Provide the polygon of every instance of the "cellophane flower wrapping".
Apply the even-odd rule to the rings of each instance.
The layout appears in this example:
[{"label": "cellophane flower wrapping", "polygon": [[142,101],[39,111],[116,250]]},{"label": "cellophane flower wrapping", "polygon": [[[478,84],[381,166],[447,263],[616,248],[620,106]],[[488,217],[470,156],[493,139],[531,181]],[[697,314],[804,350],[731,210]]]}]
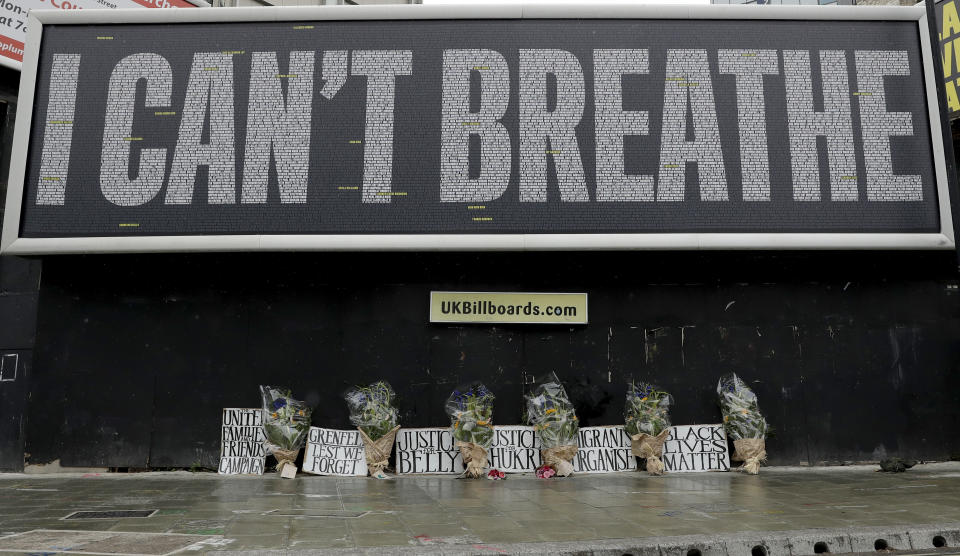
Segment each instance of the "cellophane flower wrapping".
[{"label": "cellophane flower wrapping", "polygon": [[644,382],[628,383],[624,415],[626,432],[632,436],[643,433],[652,436],[657,436],[664,430],[670,427],[669,409],[673,404],[673,396],[651,384]]},{"label": "cellophane flower wrapping", "polygon": [[756,395],[737,374],[732,373],[721,377],[717,387],[724,425],[727,434],[732,440],[745,439],[762,439],[766,437],[768,426],[766,421],[759,409]]},{"label": "cellophane flower wrapping", "polygon": [[669,434],[670,421],[669,410],[674,401],[670,394],[647,382],[633,382],[628,385],[624,410],[625,430],[630,435],[633,455],[645,460],[647,472],[653,475],[661,475],[666,470],[661,458],[664,444]]},{"label": "cellophane flower wrapping", "polygon": [[474,478],[482,477],[487,464],[487,452],[493,440],[493,425],[492,421],[494,394],[481,383],[477,382],[454,390],[446,402],[445,409],[451,420],[451,432],[461,452],[466,469],[465,475]]},{"label": "cellophane flower wrapping", "polygon": [[564,388],[555,374],[551,373],[538,381],[538,386],[526,395],[526,412],[528,423],[533,426],[540,440],[542,458],[545,464],[555,469],[557,475],[568,476],[573,472],[572,459],[576,456],[578,445],[579,422],[573,405],[570,401]]},{"label": "cellophane flower wrapping", "polygon": [[550,373],[538,385],[533,391],[526,395],[526,410],[528,423],[534,427],[540,440],[543,449],[573,444],[577,445],[579,424],[573,405],[570,401],[564,388],[554,373]]},{"label": "cellophane flower wrapping", "polygon": [[734,442],[735,451],[732,457],[733,461],[743,461],[744,463],[740,470],[750,474],[757,474],[762,463],[766,460],[765,439],[770,428],[759,409],[756,395],[743,380],[734,373],[722,376],[717,387],[724,425],[727,434]]},{"label": "cellophane flower wrapping", "polygon": [[357,386],[347,391],[344,396],[350,412],[350,421],[373,440],[377,440],[393,430],[398,425],[398,411],[394,404],[396,396],[390,385],[385,381],[379,381],[367,386]]},{"label": "cellophane flower wrapping", "polygon": [[262,408],[264,413],[263,426],[266,448],[274,455],[278,462],[278,470],[282,470],[285,464],[292,465],[305,441],[309,432],[311,416],[311,410],[304,402],[293,399],[290,389],[261,385]]},{"label": "cellophane flower wrapping", "polygon": [[383,471],[387,466],[399,426],[398,421],[398,411],[395,405],[395,393],[386,381],[379,381],[367,386],[357,386],[347,391],[344,396],[349,409],[351,422],[360,430],[365,449],[365,456],[370,476],[382,479],[388,478]]}]

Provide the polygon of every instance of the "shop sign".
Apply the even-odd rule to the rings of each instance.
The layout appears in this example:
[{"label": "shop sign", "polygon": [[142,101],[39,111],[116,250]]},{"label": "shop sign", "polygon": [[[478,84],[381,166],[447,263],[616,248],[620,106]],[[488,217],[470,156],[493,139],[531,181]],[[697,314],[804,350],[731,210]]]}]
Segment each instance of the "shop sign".
[{"label": "shop sign", "polygon": [[303,460],[303,472],[321,475],[352,476],[366,476],[368,471],[366,463],[364,445],[358,430],[338,430],[315,427],[310,427]]},{"label": "shop sign", "polygon": [[947,109],[951,120],[960,117],[960,65],[960,14],[958,10],[957,0],[947,0],[936,3],[937,28],[939,37],[939,59],[942,64],[942,73],[945,85]]},{"label": "shop sign", "polygon": [[221,447],[218,474],[245,474],[262,475],[264,470],[266,454],[264,443],[262,409],[232,408],[225,408],[222,412]]},{"label": "shop sign", "polygon": [[729,471],[730,461],[726,434],[722,424],[710,424],[708,425],[688,425],[671,427],[671,431],[664,445],[661,459],[667,472]]},{"label": "shop sign", "polygon": [[559,8],[465,7],[354,10],[263,8],[255,10],[90,10],[78,15],[45,9],[31,13],[12,158],[1,253],[307,250],[952,249],[954,242],[934,79],[939,78],[922,7],[815,10],[712,6],[627,6],[598,9],[585,5]]},{"label": "shop sign", "polygon": [[1,0],[0,5],[0,65],[19,70],[22,62],[27,33],[28,13],[34,9],[55,9],[64,10],[134,8],[168,8],[197,7],[186,0]]},{"label": "shop sign", "polygon": [[542,293],[464,292],[432,291],[430,298],[430,322],[439,323],[486,323],[525,324],[588,324],[587,293]]},{"label": "shop sign", "polygon": [[464,469],[462,458],[453,438],[449,427],[441,428],[401,428],[397,433],[396,443],[397,473],[402,474],[458,474],[463,473]]},{"label": "shop sign", "polygon": [[574,463],[574,473],[605,473],[636,470],[637,466],[636,458],[632,455],[631,438],[622,425],[612,426],[582,427],[579,431],[579,448]]},{"label": "shop sign", "polygon": [[488,463],[490,468],[509,473],[533,473],[542,464],[540,452],[541,447],[539,438],[531,426],[504,426],[496,425],[494,429],[493,443],[488,451]]}]

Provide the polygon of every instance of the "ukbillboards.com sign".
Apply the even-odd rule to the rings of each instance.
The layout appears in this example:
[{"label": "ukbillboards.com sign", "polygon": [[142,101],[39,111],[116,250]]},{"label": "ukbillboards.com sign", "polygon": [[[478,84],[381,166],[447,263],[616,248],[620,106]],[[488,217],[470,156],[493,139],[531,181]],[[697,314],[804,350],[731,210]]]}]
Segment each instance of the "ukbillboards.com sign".
[{"label": "ukbillboards.com sign", "polygon": [[387,8],[348,8],[39,12],[30,27],[2,246],[7,253],[294,249],[688,249],[895,248],[950,249],[954,244],[933,78],[933,54],[922,8],[666,7],[469,8],[398,6]]},{"label": "ukbillboards.com sign", "polygon": [[196,7],[196,5],[185,0],[1,0],[0,5],[0,65],[19,70],[22,62],[28,25],[28,15],[31,10],[46,10],[50,9],[69,10],[135,8],[171,8]]}]

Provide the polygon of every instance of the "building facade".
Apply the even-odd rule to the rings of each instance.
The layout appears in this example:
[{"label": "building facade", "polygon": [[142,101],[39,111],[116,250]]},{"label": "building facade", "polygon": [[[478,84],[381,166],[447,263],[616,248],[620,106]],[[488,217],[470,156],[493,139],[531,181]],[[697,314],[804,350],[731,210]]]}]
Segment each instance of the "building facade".
[{"label": "building facade", "polygon": [[[340,251],[67,254],[0,257],[0,351],[5,363],[0,390],[0,469],[19,470],[25,465],[128,468],[217,467],[221,407],[257,407],[259,384],[286,385],[315,408],[314,425],[349,428],[341,393],[352,385],[387,379],[397,391],[403,427],[448,425],[444,400],[457,385],[480,379],[497,395],[496,424],[522,423],[523,396],[543,373],[554,372],[564,382],[583,425],[621,424],[626,384],[634,379],[654,382],[675,396],[674,424],[719,422],[716,388],[719,376],[735,371],[752,385],[775,432],[766,444],[771,464],[817,465],[872,461],[891,456],[931,460],[958,457],[960,414],[960,290],[955,249],[913,249],[882,242],[872,249],[789,248],[790,231],[777,228],[788,215],[754,225],[779,232],[751,251],[732,245],[701,250],[580,248],[502,251],[490,245],[445,251],[436,243],[406,252],[359,248]],[[505,292],[586,292],[590,300],[588,325],[431,323],[428,299],[436,291]],[[340,122],[340,144],[318,135],[323,152],[349,153],[318,169],[339,195],[361,195],[366,147],[381,128],[365,129],[369,82],[386,82],[357,74],[320,121]],[[679,104],[663,101],[649,121],[659,135],[664,121],[693,122],[686,105],[713,82],[718,140],[738,145],[738,93],[732,78],[707,69],[694,78],[666,73],[669,57],[665,47],[649,89]],[[396,98],[414,99],[395,119],[397,160],[386,167],[408,177],[441,160],[441,146],[426,130],[440,130],[442,114],[419,88],[399,84]],[[565,39],[577,62],[597,64],[593,48],[540,23],[506,35],[484,48],[503,50],[504,72],[486,75],[487,84],[519,75],[513,41],[528,40],[540,50]],[[465,90],[463,116],[449,134],[483,126],[484,96],[470,92],[475,72],[498,72],[499,58],[461,64],[464,77],[445,90]],[[604,143],[581,132],[579,141],[537,150],[530,160],[543,161],[546,206],[560,199],[563,152]],[[714,167],[704,160],[680,179],[675,206],[697,205],[683,217],[693,220],[718,206],[681,192]],[[785,100],[779,116],[770,118],[771,166],[783,167],[791,148]],[[48,220],[28,194],[16,234],[42,240]],[[577,81],[543,79],[542,101],[555,107],[565,96],[578,98]],[[207,219],[160,212],[159,227],[179,221],[198,243],[216,234],[202,228]],[[503,142],[520,144],[521,115],[518,100],[505,103]],[[812,74],[795,45],[777,46],[796,79]],[[793,215],[811,236],[847,217],[837,211],[808,220]],[[830,175],[826,147],[814,140],[810,180]],[[920,102],[908,92],[923,89],[909,77],[892,97],[901,111]],[[628,95],[592,110],[603,126],[603,110],[637,112],[637,99]],[[445,41],[490,40],[489,30],[464,27],[445,34]],[[107,100],[78,92],[96,118],[77,112],[102,127]],[[583,34],[588,37],[635,37],[639,22]],[[166,51],[184,96],[191,64]],[[482,163],[510,162],[509,184],[519,191],[519,151]],[[268,171],[270,186],[265,211],[280,206],[278,170]],[[358,203],[343,211],[345,227],[374,217]],[[148,225],[150,213],[146,210],[98,223]],[[770,72],[771,90],[785,97],[791,91],[778,67]],[[442,95],[442,56],[424,50],[434,63],[436,95]],[[932,156],[926,150],[911,159],[896,157],[897,173]],[[725,162],[744,180],[740,150],[729,150]],[[874,153],[860,146],[853,164],[865,170]],[[625,139],[620,148],[640,161],[643,147]],[[208,170],[196,193],[206,199],[212,187]],[[371,45],[397,30],[380,23]],[[213,63],[204,62],[197,74],[213,83]],[[70,164],[100,163],[100,156],[73,156]],[[479,203],[462,203],[458,215],[473,217]],[[586,160],[584,175],[597,175],[604,164]],[[276,80],[303,73],[278,69],[265,74]],[[527,225],[535,211],[518,211],[517,226]],[[178,127],[170,126],[167,149],[176,149]],[[750,206],[739,214],[745,223],[762,211]],[[659,176],[680,172],[680,163],[667,163]],[[148,137],[149,129],[137,128],[128,143]],[[585,210],[599,205],[595,182]],[[340,55],[330,55],[320,69],[335,68]],[[849,94],[859,111],[872,102]],[[92,221],[83,214],[70,225],[82,228]],[[685,132],[676,134],[678,144],[696,141]],[[889,35],[857,35],[891,44]],[[614,87],[631,82],[632,75],[610,80]],[[593,87],[590,99],[603,98],[608,91]],[[617,214],[597,211],[611,227]],[[889,226],[884,212],[870,226]],[[426,24],[418,35],[438,40]],[[676,66],[673,73],[698,71],[697,67]],[[475,166],[465,179],[477,179],[483,172]],[[606,24],[578,21],[579,29]],[[410,191],[426,181],[407,180]],[[627,64],[613,56],[600,62]]]}]

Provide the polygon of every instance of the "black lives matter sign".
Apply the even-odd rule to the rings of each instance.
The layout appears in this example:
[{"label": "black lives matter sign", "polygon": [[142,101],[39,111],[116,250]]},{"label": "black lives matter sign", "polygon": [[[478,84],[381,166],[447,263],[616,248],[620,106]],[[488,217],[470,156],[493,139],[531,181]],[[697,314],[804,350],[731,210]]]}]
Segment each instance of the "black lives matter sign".
[{"label": "black lives matter sign", "polygon": [[352,21],[90,25],[44,26],[24,191],[20,237],[160,236],[217,234],[554,234],[712,232],[939,232],[938,204],[916,21],[546,20]]}]

